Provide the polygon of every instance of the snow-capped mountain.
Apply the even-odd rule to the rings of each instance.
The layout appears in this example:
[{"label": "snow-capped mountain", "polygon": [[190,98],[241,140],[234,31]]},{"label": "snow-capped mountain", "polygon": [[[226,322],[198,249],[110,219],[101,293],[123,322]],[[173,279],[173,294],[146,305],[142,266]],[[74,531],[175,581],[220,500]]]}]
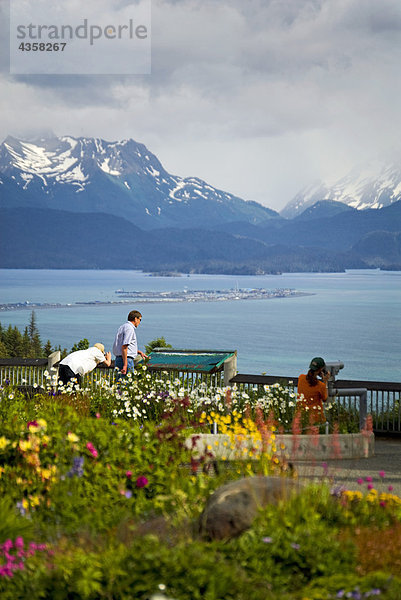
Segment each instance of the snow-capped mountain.
[{"label": "snow-capped mountain", "polygon": [[0,147],[0,206],[6,207],[27,206],[38,208],[61,209],[76,212],[103,212],[121,216],[146,229],[169,226],[188,227],[210,225],[222,222],[243,221],[257,224],[279,215],[275,212],[253,201],[246,201],[231,194],[215,188],[195,177],[182,178],[168,173],[157,158],[143,145],[131,139],[119,142],[109,142],[95,138],[52,137],[31,141],[24,141],[9,136]]},{"label": "snow-capped mountain", "polygon": [[383,160],[374,160],[354,168],[346,175],[331,185],[320,181],[316,181],[299,192],[285,207],[280,214],[286,218],[292,218],[302,213],[307,208],[320,201],[328,200],[342,203],[359,210],[368,209],[379,209],[389,205],[401,199],[401,162],[390,162]]}]

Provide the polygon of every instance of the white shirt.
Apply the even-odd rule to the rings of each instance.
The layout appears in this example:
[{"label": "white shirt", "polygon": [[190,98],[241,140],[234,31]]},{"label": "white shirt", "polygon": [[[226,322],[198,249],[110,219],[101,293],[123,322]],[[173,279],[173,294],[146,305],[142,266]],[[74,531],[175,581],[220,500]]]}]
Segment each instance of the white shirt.
[{"label": "white shirt", "polygon": [[90,347],[89,349],[76,351],[70,354],[61,361],[60,364],[68,366],[74,373],[82,376],[91,371],[100,363],[105,362],[105,357],[99,349],[95,347]]}]

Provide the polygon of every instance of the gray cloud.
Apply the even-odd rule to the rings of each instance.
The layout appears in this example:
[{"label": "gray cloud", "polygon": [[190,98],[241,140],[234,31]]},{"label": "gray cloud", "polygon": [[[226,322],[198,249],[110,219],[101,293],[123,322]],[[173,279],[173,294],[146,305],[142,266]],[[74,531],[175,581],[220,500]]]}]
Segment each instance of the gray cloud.
[{"label": "gray cloud", "polygon": [[[152,4],[152,75],[146,76],[106,77],[36,76],[12,77],[3,71],[1,78],[2,93],[0,99],[0,137],[47,128],[61,134],[100,136],[109,139],[133,138],[145,143],[172,172],[184,175],[198,175],[216,186],[249,199],[255,199],[275,208],[281,208],[301,186],[320,176],[337,176],[354,163],[398,143],[398,131],[401,123],[398,99],[400,92],[401,7],[398,0],[317,0],[154,0]],[[8,32],[2,29],[2,38],[6,40]]]}]

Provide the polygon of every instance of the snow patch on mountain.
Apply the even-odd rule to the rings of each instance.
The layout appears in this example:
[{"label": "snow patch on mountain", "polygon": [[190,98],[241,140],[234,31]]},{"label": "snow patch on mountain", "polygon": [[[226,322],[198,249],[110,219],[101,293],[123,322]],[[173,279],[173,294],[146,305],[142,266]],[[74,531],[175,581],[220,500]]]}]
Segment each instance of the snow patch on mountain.
[{"label": "snow patch on mountain", "polygon": [[299,192],[285,207],[281,212],[282,217],[292,218],[300,214],[307,208],[319,201],[328,200],[339,202],[359,210],[382,208],[401,199],[401,162],[389,162],[382,159],[375,159],[353,168],[349,173],[332,184],[320,181],[316,181]]},{"label": "snow patch on mountain", "polygon": [[119,170],[111,168],[109,163],[111,159],[109,158],[105,158],[102,163],[98,163],[101,170],[110,175],[115,176],[119,176],[122,174]]},{"label": "snow patch on mountain", "polygon": [[196,177],[185,178],[169,174],[157,158],[142,144],[131,139],[118,142],[110,142],[97,138],[74,138],[70,136],[42,138],[35,140],[20,140],[10,136],[0,146],[0,182],[7,181],[8,191],[0,199],[3,206],[36,206],[61,209],[75,212],[108,212],[119,215],[144,228],[171,226],[186,227],[228,221],[247,221],[257,224],[278,216],[275,212],[255,202],[248,202],[231,194],[217,189]]}]

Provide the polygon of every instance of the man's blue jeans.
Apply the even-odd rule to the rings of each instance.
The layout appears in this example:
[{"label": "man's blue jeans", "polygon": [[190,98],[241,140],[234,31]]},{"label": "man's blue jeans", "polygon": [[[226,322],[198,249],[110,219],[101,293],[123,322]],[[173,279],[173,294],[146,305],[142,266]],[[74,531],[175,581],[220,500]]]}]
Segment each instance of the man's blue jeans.
[{"label": "man's blue jeans", "polygon": [[[127,375],[129,372],[134,373],[134,359],[133,359],[129,357],[127,359]],[[120,355],[115,358],[115,367],[117,367],[120,371],[123,367],[123,359]],[[125,375],[121,375],[119,376],[123,376]]]}]

